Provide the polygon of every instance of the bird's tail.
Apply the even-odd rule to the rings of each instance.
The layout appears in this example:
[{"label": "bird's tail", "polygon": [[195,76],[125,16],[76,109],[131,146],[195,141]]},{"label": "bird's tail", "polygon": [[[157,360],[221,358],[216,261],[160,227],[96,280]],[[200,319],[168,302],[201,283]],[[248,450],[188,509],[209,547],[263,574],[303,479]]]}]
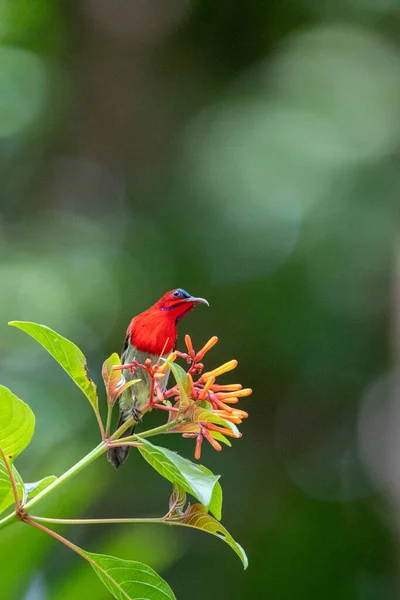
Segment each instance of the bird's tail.
[{"label": "bird's tail", "polygon": [[[125,462],[128,456],[130,448],[129,446],[119,446],[115,448],[110,448],[107,453],[107,457],[109,462],[117,469]],[[126,418],[121,410],[118,424],[117,429],[123,424]],[[128,436],[133,434],[136,424],[134,424],[122,435]]]}]

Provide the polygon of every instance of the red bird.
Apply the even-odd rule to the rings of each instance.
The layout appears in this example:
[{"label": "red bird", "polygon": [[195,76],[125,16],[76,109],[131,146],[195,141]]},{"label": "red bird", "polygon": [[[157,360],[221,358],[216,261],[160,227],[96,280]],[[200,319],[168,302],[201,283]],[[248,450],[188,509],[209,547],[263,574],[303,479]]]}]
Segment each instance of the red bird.
[{"label": "red bird", "polygon": [[[127,330],[125,342],[122,352],[121,359],[122,364],[128,364],[134,361],[144,365],[146,359],[150,358],[154,364],[160,356],[167,357],[175,348],[177,336],[177,323],[193,309],[195,304],[202,303],[208,305],[206,299],[193,297],[183,289],[179,288],[170,291],[165,294],[150,308],[133,318]],[[140,409],[149,401],[150,387],[151,382],[149,376],[143,369],[137,368],[131,373],[127,368],[124,372],[125,380],[141,379],[141,381],[127,389],[119,398],[120,414],[118,427],[134,414],[140,413]],[[123,446],[108,450],[108,459],[116,469],[128,458],[129,446]],[[162,388],[166,388],[169,375],[169,370],[160,382]],[[123,435],[128,435],[133,429]]]}]

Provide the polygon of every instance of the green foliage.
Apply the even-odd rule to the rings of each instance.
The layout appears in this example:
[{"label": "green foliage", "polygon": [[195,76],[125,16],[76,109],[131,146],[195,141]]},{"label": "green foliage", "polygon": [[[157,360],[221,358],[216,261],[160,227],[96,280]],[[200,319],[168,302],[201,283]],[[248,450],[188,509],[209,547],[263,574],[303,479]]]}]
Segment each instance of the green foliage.
[{"label": "green foliage", "polygon": [[[196,406],[192,406],[186,411],[185,416],[191,421],[197,423],[202,423],[200,422],[209,423],[213,423],[232,430],[236,437],[240,437],[239,431],[235,424],[222,418],[217,415],[213,414],[208,408]],[[208,402],[203,404],[209,404]]]},{"label": "green foliage", "polygon": [[108,398],[108,402],[112,407],[117,399],[116,390],[121,378],[121,371],[113,370],[113,366],[117,366],[121,364],[120,358],[117,353],[113,353],[109,358],[104,361],[102,368],[102,375]]},{"label": "green foliage", "polygon": [[[41,529],[62,542],[88,561],[106,588],[119,600],[174,600],[175,596],[166,582],[150,567],[140,562],[125,560],[106,555],[89,553],[75,546],[42,524],[40,518],[31,515],[30,509],[60,485],[68,480],[106,452],[109,444],[98,410],[98,402],[95,384],[87,377],[86,359],[80,349],[70,341],[44,326],[26,322],[10,322],[32,336],[55,358],[86,396],[94,408],[103,436],[102,442],[85,457],[60,477],[48,476],[36,482],[25,484],[12,462],[29,443],[34,433],[35,418],[30,408],[5,387],[0,386],[0,448],[2,455],[0,459],[0,513],[14,502],[19,509],[0,520],[0,529],[18,518]],[[217,476],[204,466],[194,464],[168,449],[151,444],[145,437],[135,436],[140,443],[138,450],[148,463],[161,475],[173,484],[173,492],[170,500],[169,511],[165,517],[149,519],[129,519],[129,522],[149,522],[190,527],[203,530],[224,540],[238,555],[246,568],[248,561],[243,550],[217,520],[221,518],[222,504],[222,489]],[[190,405],[190,388],[188,376],[179,365],[168,363],[177,381],[182,399],[180,419],[192,421],[191,425],[207,420],[226,426],[226,421],[211,414],[206,405],[193,410]],[[121,372],[112,368],[120,363],[119,356],[115,353],[103,363],[102,373],[108,397],[107,433],[115,400],[123,390],[138,380],[125,382]],[[202,502],[185,509],[187,492]],[[147,432],[148,437],[172,427],[168,424]],[[61,523],[63,519],[46,518],[45,524],[55,522]],[[15,489],[19,502],[14,497]],[[79,519],[71,522],[86,522]]]},{"label": "green foliage", "polygon": [[139,598],[145,600],[177,600],[168,584],[152,569],[143,563],[128,560],[124,560],[110,556],[99,554],[84,552],[97,575],[117,600],[138,600]]},{"label": "green foliage", "polygon": [[212,501],[214,488],[220,476],[215,475],[203,472],[201,468],[168,449],[151,444],[148,440],[143,439],[137,436],[142,444],[138,449],[147,462],[161,475],[174,484],[176,484],[195,497],[203,504],[208,507]]},{"label": "green foliage", "polygon": [[188,507],[184,514],[177,515],[174,521],[182,525],[199,529],[216,536],[223,540],[231,547],[241,560],[245,569],[248,567],[248,560],[245,552],[241,546],[234,540],[225,527],[210,515],[206,507],[200,504],[195,504]]},{"label": "green foliage", "polygon": [[[2,458],[0,456],[0,513],[1,513],[14,503],[14,497],[11,483],[6,466]],[[14,465],[11,465],[13,476],[17,486],[18,494],[20,500],[22,498],[23,486],[23,482],[21,477]]]},{"label": "green foliage", "polygon": [[11,462],[24,450],[29,443],[33,435],[35,423],[35,418],[33,413],[29,407],[6,387],[0,385],[0,448]]},{"label": "green foliage", "polygon": [[56,476],[47,476],[41,480],[31,483],[25,483],[24,485],[28,500],[29,500],[35,497],[51,484],[58,479]]},{"label": "green foliage", "polygon": [[[223,497],[222,488],[218,480],[214,486],[212,494],[211,500],[208,506],[208,510],[214,515],[216,519],[221,520],[222,516],[222,505]],[[213,474],[208,468],[203,465],[197,465],[201,470],[204,473],[212,476]]]},{"label": "green foliage", "polygon": [[62,367],[85,395],[97,412],[98,406],[98,400],[95,383],[87,376],[87,365],[86,358],[78,347],[73,343],[67,339],[44,325],[28,322],[16,321],[12,321],[8,324],[18,328],[25,332],[32,337],[44,347]]},{"label": "green foliage", "polygon": [[183,368],[174,362],[165,359],[165,361],[169,366],[179,387],[180,397],[179,409],[182,411],[189,406],[190,400],[190,383],[187,375]]},{"label": "green foliage", "polygon": [[231,443],[227,437],[223,434],[217,431],[210,431],[210,435],[215,439],[218,441],[219,441],[230,447],[231,447]]}]

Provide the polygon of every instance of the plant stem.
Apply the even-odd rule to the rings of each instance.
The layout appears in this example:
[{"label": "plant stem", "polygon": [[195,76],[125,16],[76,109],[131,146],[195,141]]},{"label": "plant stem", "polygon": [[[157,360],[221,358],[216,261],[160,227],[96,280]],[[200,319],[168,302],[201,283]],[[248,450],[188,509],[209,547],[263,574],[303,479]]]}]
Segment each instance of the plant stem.
[{"label": "plant stem", "polygon": [[132,416],[122,424],[120,428],[115,431],[113,435],[108,439],[112,440],[116,440],[121,437],[124,432],[132,426],[130,425],[132,425],[137,422],[137,419],[133,416]]},{"label": "plant stem", "polygon": [[112,413],[113,407],[109,404],[108,403],[108,408],[106,424],[105,436],[107,439],[110,435],[111,423]]},{"label": "plant stem", "polygon": [[[108,450],[106,442],[102,442],[77,463],[31,500],[24,506],[24,510],[27,512],[44,498],[77,474]],[[17,512],[15,512],[0,520],[0,528],[4,527],[19,519]]]},{"label": "plant stem", "polygon": [[88,519],[62,519],[42,517],[34,516],[29,514],[29,519],[38,522],[52,523],[56,524],[65,525],[70,524],[74,525],[87,524],[111,524],[144,523],[159,523],[163,521],[163,517],[153,518],[110,518]]},{"label": "plant stem", "polygon": [[142,445],[139,441],[137,442],[127,441],[126,443],[124,438],[121,438],[123,439],[110,443],[108,443],[108,448],[114,448],[123,446],[138,447],[142,446]]},{"label": "plant stem", "polygon": [[105,437],[105,433],[104,426],[102,421],[101,416],[98,409],[94,408],[94,410],[99,427],[102,439],[106,438]]},{"label": "plant stem", "polygon": [[[176,418],[175,420],[158,427],[149,430],[139,434],[130,436],[122,439],[124,442],[131,441],[140,441],[141,438],[145,438],[160,434],[165,432],[174,426],[182,420]],[[112,440],[114,436],[112,436],[111,439]]]},{"label": "plant stem", "polygon": [[7,457],[1,447],[0,450],[1,455],[6,467],[11,484],[14,498],[16,512],[20,512],[21,508],[18,492],[16,482],[14,476],[12,472],[12,469]]},{"label": "plant stem", "polygon": [[68,540],[52,530],[44,526],[37,523],[30,519],[28,519],[24,522],[46,533],[60,542],[75,552],[83,558],[92,564],[92,562],[81,549]]},{"label": "plant stem", "polygon": [[[35,497],[26,503],[23,510],[27,512],[33,507],[67,481],[76,475],[82,470],[107,451],[109,447],[106,441],[102,441],[99,445],[90,452],[76,464],[58,478]],[[124,442],[140,442],[140,438],[145,438],[165,432],[179,422],[180,418],[173,421],[141,433],[140,437],[135,435],[127,437],[123,440]],[[0,529],[5,527],[19,519],[18,510],[20,510],[19,504],[16,504],[16,509],[17,510],[0,520]],[[123,426],[112,435],[109,441],[114,441],[122,445],[122,440],[118,439],[122,432],[129,428],[129,426],[135,422],[135,418],[133,417],[125,422]],[[11,482],[12,482],[11,476],[9,473]]]}]

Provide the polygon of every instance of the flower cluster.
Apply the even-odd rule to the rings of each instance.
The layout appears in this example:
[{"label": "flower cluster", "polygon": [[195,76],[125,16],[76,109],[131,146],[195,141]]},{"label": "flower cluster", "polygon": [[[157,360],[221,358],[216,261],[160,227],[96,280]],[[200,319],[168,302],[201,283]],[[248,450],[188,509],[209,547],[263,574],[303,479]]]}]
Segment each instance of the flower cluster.
[{"label": "flower cluster", "polygon": [[[204,372],[203,360],[208,351],[219,341],[214,335],[198,353],[194,351],[190,335],[185,335],[185,342],[187,349],[186,353],[174,351],[162,365],[160,359],[153,366],[149,358],[143,366],[137,363],[112,367],[116,369],[141,367],[150,375],[152,383],[149,402],[141,410],[142,414],[154,408],[169,411],[168,422],[172,423],[168,433],[182,433],[183,437],[196,439],[194,458],[200,459],[203,439],[207,440],[215,450],[220,451],[222,447],[220,442],[230,445],[229,437],[240,438],[241,434],[237,427],[243,419],[248,417],[248,413],[235,407],[241,397],[249,396],[253,391],[248,388],[243,389],[241,384],[219,384],[215,382],[218,377],[235,369],[238,364],[236,360],[231,360],[212,370]],[[169,368],[176,378],[176,384],[168,390],[162,390],[160,383]],[[185,371],[174,363],[177,357],[184,359],[190,367]]]}]

